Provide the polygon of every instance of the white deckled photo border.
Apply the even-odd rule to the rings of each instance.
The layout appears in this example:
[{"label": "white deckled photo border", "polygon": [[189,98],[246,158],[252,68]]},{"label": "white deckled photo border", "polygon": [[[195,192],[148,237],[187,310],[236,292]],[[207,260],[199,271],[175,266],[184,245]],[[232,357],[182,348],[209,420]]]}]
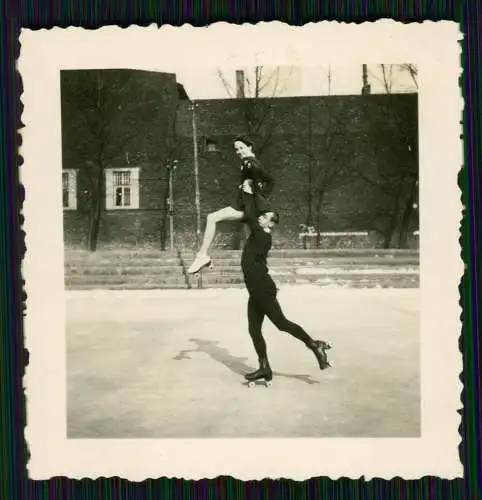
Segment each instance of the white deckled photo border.
[{"label": "white deckled photo border", "polygon": [[[357,25],[325,22],[294,27],[278,22],[249,25],[214,24],[207,28],[179,27],[106,27],[93,31],[79,28],[21,31],[21,51],[18,66],[23,82],[22,148],[24,164],[19,170],[26,193],[24,209],[27,250],[22,271],[28,297],[25,321],[25,341],[31,357],[24,381],[27,400],[27,425],[25,433],[31,456],[27,467],[32,480],[64,475],[71,478],[118,476],[136,481],[164,476],[197,479],[228,475],[243,480],[281,477],[302,480],[317,476],[360,478],[367,477],[417,479],[428,474],[450,479],[463,476],[458,450],[462,383],[458,380],[463,366],[458,344],[461,328],[458,286],[463,272],[458,235],[463,210],[456,178],[463,164],[461,119],[463,107],[459,79],[461,72],[459,26],[451,22],[430,22],[406,24],[387,20]],[[419,70],[421,373],[422,437],[405,439],[213,439],[67,440],[66,435],[66,367],[64,257],[61,185],[59,181],[61,166],[60,69],[126,68],[159,71],[177,67],[233,67],[252,64],[315,66],[335,60],[352,63],[416,63]],[[175,47],[175,50],[153,50],[153,47]]]}]

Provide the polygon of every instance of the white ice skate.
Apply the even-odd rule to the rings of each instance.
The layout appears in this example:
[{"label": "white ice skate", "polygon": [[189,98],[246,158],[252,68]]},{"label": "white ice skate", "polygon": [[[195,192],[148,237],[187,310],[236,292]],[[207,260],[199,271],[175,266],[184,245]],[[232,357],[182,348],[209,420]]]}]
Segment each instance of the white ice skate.
[{"label": "white ice skate", "polygon": [[206,267],[212,267],[212,263],[211,259],[208,255],[204,254],[197,254],[197,255],[194,261],[188,270],[189,275],[190,274],[195,274],[199,272],[201,270]]}]

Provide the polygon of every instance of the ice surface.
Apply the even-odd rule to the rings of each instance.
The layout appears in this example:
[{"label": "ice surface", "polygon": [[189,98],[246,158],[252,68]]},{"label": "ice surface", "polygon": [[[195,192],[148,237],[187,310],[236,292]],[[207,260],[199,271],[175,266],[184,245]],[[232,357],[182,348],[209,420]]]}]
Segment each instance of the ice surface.
[{"label": "ice surface", "polygon": [[256,357],[248,332],[246,314],[247,292],[243,289],[67,292],[68,437],[91,438],[190,437],[363,437],[418,436],[420,427],[419,331],[419,291],[403,289],[324,289],[311,285],[281,286],[279,300],[288,318],[302,325],[313,337],[326,340],[334,344],[329,356],[335,367],[323,372],[317,368],[314,357],[299,341],[278,330],[266,319],[263,328],[275,377],[272,388],[259,387],[251,389],[243,386],[243,374],[256,366]]}]

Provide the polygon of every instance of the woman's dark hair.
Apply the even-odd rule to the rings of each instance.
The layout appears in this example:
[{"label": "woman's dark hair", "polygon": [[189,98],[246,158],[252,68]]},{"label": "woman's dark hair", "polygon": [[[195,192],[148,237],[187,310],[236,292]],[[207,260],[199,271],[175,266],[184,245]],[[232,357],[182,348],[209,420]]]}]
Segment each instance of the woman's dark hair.
[{"label": "woman's dark hair", "polygon": [[237,142],[241,142],[250,147],[253,149],[254,149],[254,145],[253,143],[248,137],[244,136],[239,136],[234,139],[233,143]]}]

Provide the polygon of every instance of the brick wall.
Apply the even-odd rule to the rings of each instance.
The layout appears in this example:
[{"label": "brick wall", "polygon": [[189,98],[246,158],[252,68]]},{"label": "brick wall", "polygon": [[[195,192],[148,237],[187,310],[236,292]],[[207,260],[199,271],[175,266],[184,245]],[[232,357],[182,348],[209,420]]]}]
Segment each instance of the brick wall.
[{"label": "brick wall", "polygon": [[[276,179],[276,188],[271,199],[273,207],[280,213],[282,222],[277,233],[276,244],[281,247],[299,246],[299,224],[308,222],[309,208],[309,194],[311,190],[312,224],[318,223],[321,231],[368,231],[372,233],[371,241],[380,244],[380,237],[375,234],[374,217],[390,200],[384,200],[383,186],[370,185],[356,173],[360,171],[376,180],[380,161],[396,161],[387,157],[383,149],[391,150],[390,140],[403,141],[393,124],[388,123],[381,109],[387,102],[387,96],[350,96],[323,98],[295,98],[277,99],[270,102],[270,114],[255,143],[265,145],[259,156],[262,164]],[[235,136],[245,132],[243,101],[199,101],[197,110],[201,204],[203,226],[206,214],[230,204],[238,178],[238,163],[233,152],[232,141]],[[178,154],[180,165],[176,180],[176,225],[180,245],[192,246],[195,227],[193,158],[190,113],[187,109],[182,109],[180,132],[185,136]],[[388,98],[395,108],[409,108],[414,111],[415,131],[417,100],[415,95],[401,95]],[[216,246],[230,245],[236,225],[224,223],[220,228],[220,235],[215,242]],[[316,220],[319,189],[323,179],[321,172],[333,172],[332,178],[327,180],[320,205],[320,220]],[[389,135],[382,146],[375,140],[382,129]],[[208,152],[206,141],[215,142],[218,152]],[[412,230],[419,228],[416,212],[411,221]],[[310,150],[312,176],[311,189],[309,180]],[[271,134],[268,146],[263,143],[264,136]],[[337,175],[337,171],[345,171],[346,175]]]},{"label": "brick wall", "polygon": [[[133,167],[140,167],[139,189],[140,210],[105,211],[105,192],[102,193],[102,212],[99,231],[99,242],[101,246],[115,243],[160,245],[161,229],[166,213],[165,198],[168,194],[167,183],[168,176],[166,166],[172,158],[175,147],[175,126],[178,101],[175,75],[125,70],[103,70],[99,84],[97,71],[72,71],[62,72],[61,80],[62,92],[63,168],[77,170],[78,211],[64,211],[64,241],[71,246],[84,246],[87,241],[89,214],[95,190],[92,180],[98,174],[99,169]],[[100,113],[97,107],[96,97],[100,91],[99,101],[105,106]],[[100,135],[94,128],[106,125],[104,133]],[[97,161],[100,156],[102,163],[100,168]]]},{"label": "brick wall", "polygon": [[[161,229],[168,211],[164,201],[168,193],[167,173],[162,165],[142,163],[138,165],[140,169],[139,178],[140,191],[139,196],[140,209],[136,210],[103,210],[100,222],[99,241],[101,245],[119,243],[130,245],[161,245]],[[64,210],[64,239],[70,246],[84,246],[87,241],[87,236],[89,216],[89,207],[88,182],[84,173],[81,169],[78,176],[78,210]]]},{"label": "brick wall", "polygon": [[[417,124],[417,99],[415,95],[394,96],[358,96],[272,99],[255,102],[247,100],[220,100],[198,101],[196,111],[197,117],[202,230],[208,213],[232,203],[238,181],[238,163],[231,145],[234,137],[252,130],[254,125],[259,125],[257,132],[252,134],[261,163],[276,179],[276,188],[271,199],[272,205],[281,214],[281,223],[277,231],[276,246],[280,248],[300,246],[299,225],[303,223],[317,224],[322,231],[370,231],[375,245],[379,239],[375,233],[375,220],[390,202],[377,180],[380,175],[380,165],[395,166],[397,161],[418,162],[416,157],[405,158],[399,150],[404,144],[404,132],[386,117],[387,104],[396,116],[405,116],[408,109],[415,137]],[[175,78],[171,75],[161,75],[136,71],[125,97],[130,107],[114,118],[121,139],[124,128],[138,131],[138,136],[124,144],[122,140],[117,141],[117,153],[109,164],[116,166],[126,166],[126,153],[140,153],[137,157],[131,154],[131,163],[140,167],[140,211],[104,212],[101,222],[99,240],[102,246],[115,243],[161,245],[161,235],[165,216],[164,197],[167,193],[167,172],[165,167],[169,159],[177,159],[178,167],[174,177],[175,233],[176,246],[182,248],[196,248],[196,225],[194,168],[191,113],[188,102],[177,100]],[[65,240],[69,244],[85,244],[88,216],[88,183],[79,156],[72,145],[79,132],[72,125],[76,115],[63,105],[64,137],[64,168],[79,168],[79,211],[64,213]],[[231,223],[220,224],[216,247],[231,247],[239,237],[239,225]],[[419,228],[416,212],[410,223],[413,229]],[[145,112],[145,105],[158,108],[154,114]],[[208,142],[216,147],[216,151],[209,151]],[[311,222],[309,219],[311,197]]]}]

